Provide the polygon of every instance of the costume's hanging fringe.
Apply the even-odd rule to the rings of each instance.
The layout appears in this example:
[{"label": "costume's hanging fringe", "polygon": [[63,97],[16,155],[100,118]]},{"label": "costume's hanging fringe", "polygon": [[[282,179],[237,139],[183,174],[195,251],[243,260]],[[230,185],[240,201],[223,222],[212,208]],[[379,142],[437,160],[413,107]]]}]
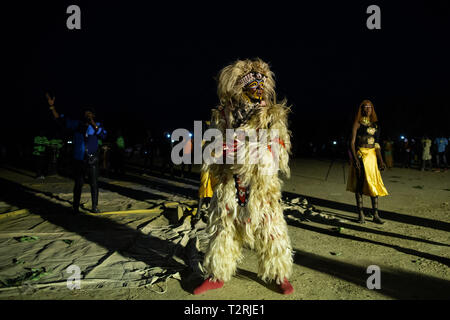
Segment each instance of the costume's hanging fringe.
[{"label": "costume's hanging fringe", "polygon": [[[248,161],[240,164],[205,164],[201,170],[208,170],[217,181],[209,211],[209,223],[207,231],[210,236],[210,242],[205,257],[204,266],[213,280],[229,281],[236,270],[237,263],[242,259],[241,250],[244,244],[256,250],[259,261],[258,275],[265,281],[274,280],[280,283],[291,274],[293,260],[291,246],[281,204],[281,190],[282,182],[278,175],[278,170],[290,178],[289,157],[291,151],[290,132],[287,127],[287,120],[290,108],[286,106],[286,101],[276,102],[274,76],[266,63],[258,59],[239,61],[223,69],[219,76],[218,94],[222,105],[212,111],[211,127],[219,129],[225,139],[225,129],[233,128],[248,132],[252,130],[265,129],[268,137],[267,141],[246,142],[237,140],[247,160],[252,150],[258,150],[261,162],[251,165]],[[249,108],[248,102],[242,96],[242,87],[239,80],[251,71],[263,73],[266,77],[264,91],[264,105],[256,104],[250,118],[237,128],[233,114],[236,108]],[[249,197],[245,206],[238,206],[235,177],[239,177],[239,183],[244,189],[249,187]]]}]

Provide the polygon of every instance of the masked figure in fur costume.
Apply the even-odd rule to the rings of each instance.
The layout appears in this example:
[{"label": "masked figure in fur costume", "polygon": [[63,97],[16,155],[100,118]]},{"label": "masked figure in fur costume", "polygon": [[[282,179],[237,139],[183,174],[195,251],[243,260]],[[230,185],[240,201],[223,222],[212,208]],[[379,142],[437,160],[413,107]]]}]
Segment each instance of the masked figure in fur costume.
[{"label": "masked figure in fur costume", "polygon": [[[265,281],[275,281],[283,294],[290,294],[294,290],[288,280],[292,269],[292,250],[281,203],[281,180],[278,176],[278,170],[289,177],[290,132],[287,127],[287,118],[289,111],[285,101],[278,103],[276,99],[274,78],[268,64],[259,59],[234,62],[220,71],[218,82],[218,94],[220,101],[220,106],[212,110],[211,127],[220,131],[223,139],[210,155],[216,160],[209,164],[204,164],[202,170],[208,170],[215,177],[216,181],[209,211],[209,224],[207,230],[211,237],[204,261],[204,266],[210,277],[194,290],[194,294],[199,294],[208,290],[219,288],[235,274],[238,262],[242,259],[241,250],[244,245],[256,251],[259,260],[258,275]],[[227,129],[233,129],[232,137],[227,136]],[[258,139],[254,139],[255,133]]]}]

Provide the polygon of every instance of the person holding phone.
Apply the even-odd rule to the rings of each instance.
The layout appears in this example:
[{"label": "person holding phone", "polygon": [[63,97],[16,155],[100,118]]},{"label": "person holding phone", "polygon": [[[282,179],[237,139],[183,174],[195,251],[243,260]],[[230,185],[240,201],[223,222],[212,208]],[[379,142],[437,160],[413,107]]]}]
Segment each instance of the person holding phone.
[{"label": "person holding phone", "polygon": [[347,186],[347,190],[355,193],[357,208],[359,216],[358,222],[362,224],[365,223],[363,208],[363,195],[370,196],[372,204],[373,214],[373,222],[380,224],[385,223],[379,218],[378,207],[378,197],[389,195],[383,183],[380,172],[386,167],[382,157],[381,150],[379,143],[380,131],[377,118],[373,104],[370,100],[365,100],[360,104],[353,126],[351,140],[352,165],[350,167],[350,171]]},{"label": "person holding phone", "polygon": [[98,139],[106,139],[106,132],[99,122],[95,122],[95,110],[92,108],[84,108],[81,120],[71,119],[57,112],[54,105],[55,101],[55,97],[51,97],[48,93],[46,95],[49,106],[54,118],[58,121],[58,123],[73,133],[73,146],[74,166],[73,170],[75,183],[73,191],[73,206],[74,214],[78,214],[80,205],[81,193],[85,175],[88,175],[88,181],[90,185],[92,205],[91,212],[96,213],[100,213],[98,207],[98,197],[99,193],[98,182],[99,167],[98,154]]}]

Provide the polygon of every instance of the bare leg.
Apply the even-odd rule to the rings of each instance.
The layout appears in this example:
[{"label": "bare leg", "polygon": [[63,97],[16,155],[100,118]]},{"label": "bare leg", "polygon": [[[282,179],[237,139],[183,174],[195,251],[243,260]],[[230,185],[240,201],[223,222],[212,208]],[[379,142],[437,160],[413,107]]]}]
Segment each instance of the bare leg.
[{"label": "bare leg", "polygon": [[363,198],[362,194],[358,193],[355,193],[355,195],[359,217],[358,223],[363,224],[365,223],[365,219],[363,209]]},{"label": "bare leg", "polygon": [[374,217],[372,221],[378,224],[384,224],[384,221],[380,219],[378,212],[378,197],[371,197],[373,212]]},{"label": "bare leg", "polygon": [[360,162],[361,166],[360,170],[357,170],[357,181],[355,197],[356,199],[357,209],[359,216],[358,223],[363,224],[365,223],[365,219],[363,209],[363,187],[365,179],[365,177],[364,164],[362,160]]}]

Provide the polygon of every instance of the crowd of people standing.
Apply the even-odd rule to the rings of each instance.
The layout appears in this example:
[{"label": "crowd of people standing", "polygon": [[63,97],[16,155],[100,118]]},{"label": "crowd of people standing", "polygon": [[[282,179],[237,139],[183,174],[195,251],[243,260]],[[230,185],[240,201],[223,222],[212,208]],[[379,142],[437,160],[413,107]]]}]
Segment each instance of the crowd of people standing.
[{"label": "crowd of people standing", "polygon": [[423,171],[427,170],[434,171],[444,171],[448,169],[448,161],[450,150],[448,146],[450,138],[448,138],[443,134],[432,137],[426,133],[421,138],[410,137],[410,138],[401,136],[399,142],[395,142],[389,137],[384,141],[383,146],[384,153],[387,168],[393,168],[395,163],[400,167],[405,168],[415,168]]}]

